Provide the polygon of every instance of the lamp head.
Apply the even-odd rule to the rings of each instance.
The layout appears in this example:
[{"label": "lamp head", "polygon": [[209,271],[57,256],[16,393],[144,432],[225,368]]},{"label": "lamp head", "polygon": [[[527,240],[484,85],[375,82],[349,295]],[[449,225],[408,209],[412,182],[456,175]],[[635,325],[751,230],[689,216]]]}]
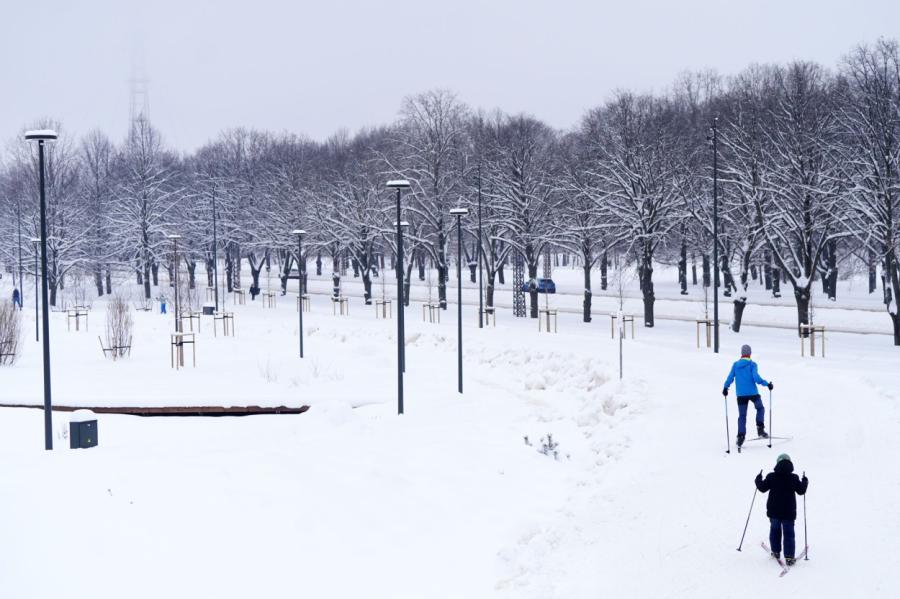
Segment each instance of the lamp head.
[{"label": "lamp head", "polygon": [[291,231],[291,234],[294,235],[298,236],[306,234],[306,231],[301,229],[296,229]]},{"label": "lamp head", "polygon": [[458,207],[459,208],[454,208],[450,210],[450,215],[459,217],[467,215],[470,211],[466,208],[462,208]]},{"label": "lamp head", "polygon": [[[405,227],[403,228],[409,227],[409,223],[406,221],[402,221],[399,223],[401,227]],[[393,223],[394,228],[395,227],[396,227],[398,223],[395,220]]]},{"label": "lamp head", "polygon": [[38,238],[32,237],[31,239],[30,237],[30,242],[34,243],[38,243],[41,241],[40,238]]},{"label": "lamp head", "polygon": [[177,240],[182,238],[182,236],[177,234],[171,234],[166,236],[168,237],[166,238],[173,240]]},{"label": "lamp head", "polygon": [[57,139],[58,135],[54,130],[46,129],[42,129],[38,130],[30,130],[25,132],[24,139],[28,141],[53,141]]},{"label": "lamp head", "polygon": [[410,189],[410,183],[406,180],[401,179],[399,180],[391,180],[386,183],[386,187],[393,189]]}]

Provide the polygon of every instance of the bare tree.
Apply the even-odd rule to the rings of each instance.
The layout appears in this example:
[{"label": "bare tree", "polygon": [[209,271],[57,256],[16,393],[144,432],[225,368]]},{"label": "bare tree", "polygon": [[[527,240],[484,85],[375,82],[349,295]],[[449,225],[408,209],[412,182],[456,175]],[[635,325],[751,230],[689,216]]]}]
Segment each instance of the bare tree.
[{"label": "bare tree", "polygon": [[879,257],[883,264],[884,302],[892,323],[894,345],[900,345],[900,311],[897,306],[900,295],[900,266],[897,261],[900,250],[900,52],[897,41],[881,40],[871,46],[859,46],[845,58],[842,72],[847,84],[846,93],[839,112],[839,118],[845,134],[851,141],[843,162],[847,175],[854,183],[849,197],[851,209],[843,213],[846,226],[873,256]]}]

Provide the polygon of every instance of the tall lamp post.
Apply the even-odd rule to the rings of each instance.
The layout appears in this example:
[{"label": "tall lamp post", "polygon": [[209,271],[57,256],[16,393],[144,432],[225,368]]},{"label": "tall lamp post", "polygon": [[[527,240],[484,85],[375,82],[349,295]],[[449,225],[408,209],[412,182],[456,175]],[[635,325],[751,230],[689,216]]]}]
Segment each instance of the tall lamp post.
[{"label": "tall lamp post", "polygon": [[461,261],[462,257],[461,238],[461,218],[469,213],[468,209],[464,208],[455,208],[450,210],[450,215],[456,217],[458,244],[457,275],[458,299],[457,303],[458,309],[458,393],[463,394],[463,371],[462,348],[462,287],[461,283],[462,265]]},{"label": "tall lamp post", "polygon": [[713,147],[713,236],[714,246],[713,251],[714,273],[714,279],[713,283],[714,291],[714,353],[719,353],[719,316],[718,293],[719,284],[718,237],[718,219],[717,170],[717,125],[718,117],[714,117],[713,121],[711,139]]},{"label": "tall lamp post", "polygon": [[306,232],[301,229],[294,229],[291,233],[297,237],[298,243],[298,256],[297,254],[298,268],[299,320],[299,353],[301,360],[304,356],[303,345],[303,297],[304,293],[303,284],[303,273],[304,269],[302,267],[303,263],[302,256],[302,237]]},{"label": "tall lamp post", "polygon": [[47,236],[44,149],[45,144],[56,140],[58,136],[54,130],[32,130],[25,133],[25,141],[36,141],[38,145],[39,165],[40,228],[41,254],[41,269],[43,348],[44,415],[45,433],[45,450],[53,450],[52,427],[51,373],[50,366],[49,325],[47,266]]},{"label": "tall lamp post", "polygon": [[387,182],[386,187],[396,190],[396,223],[397,255],[397,273],[398,325],[398,414],[404,414],[403,397],[404,386],[403,375],[405,367],[404,342],[405,338],[404,319],[403,270],[403,238],[402,234],[403,222],[401,216],[401,192],[410,188],[408,180],[392,180]]},{"label": "tall lamp post", "polygon": [[38,287],[39,277],[38,263],[40,238],[30,238],[33,247],[34,265],[35,298],[35,337],[36,341],[40,341],[39,328],[40,321],[39,318],[39,301],[40,295]]},{"label": "tall lamp post", "polygon": [[179,269],[177,251],[177,242],[181,237],[181,235],[175,234],[171,234],[166,237],[173,241],[173,260],[174,282],[174,303],[175,329],[176,333],[180,332],[180,321],[178,295],[178,271]]}]

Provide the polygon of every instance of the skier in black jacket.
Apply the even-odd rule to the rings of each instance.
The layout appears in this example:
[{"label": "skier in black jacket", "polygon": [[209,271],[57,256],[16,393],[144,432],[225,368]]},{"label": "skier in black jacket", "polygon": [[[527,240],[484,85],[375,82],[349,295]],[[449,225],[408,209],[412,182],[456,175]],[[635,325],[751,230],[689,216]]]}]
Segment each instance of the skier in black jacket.
[{"label": "skier in black jacket", "polygon": [[793,565],[795,561],[795,540],[794,523],[796,519],[796,494],[802,495],[806,493],[808,485],[808,480],[804,473],[802,479],[793,473],[794,467],[788,454],[782,454],[778,456],[774,470],[763,479],[762,473],[758,474],[755,480],[756,487],[763,493],[771,491],[767,501],[767,515],[770,520],[770,541],[772,553],[775,558],[779,558],[782,547],[782,532],[784,537],[784,550],[785,560],[788,565]]}]

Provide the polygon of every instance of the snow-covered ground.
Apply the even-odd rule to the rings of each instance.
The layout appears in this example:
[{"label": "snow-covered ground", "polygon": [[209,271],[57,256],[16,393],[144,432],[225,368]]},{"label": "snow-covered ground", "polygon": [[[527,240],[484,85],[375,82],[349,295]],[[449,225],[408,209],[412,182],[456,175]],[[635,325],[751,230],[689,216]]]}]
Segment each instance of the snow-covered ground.
[{"label": "snow-covered ground", "polygon": [[[900,449],[900,354],[885,335],[828,334],[828,358],[802,358],[792,330],[748,326],[739,335],[723,329],[722,355],[696,349],[693,322],[663,321],[624,343],[624,381],[618,381],[618,343],[610,339],[608,318],[584,325],[577,314],[560,313],[558,334],[538,333],[536,321],[499,314],[497,328],[477,329],[474,307],[464,306],[465,394],[456,394],[456,306],[437,324],[424,323],[417,303],[407,311],[406,415],[396,415],[396,321],[375,319],[375,310],[355,299],[348,317],[333,316],[328,298],[313,295],[312,312],[304,315],[306,359],[297,358],[297,315],[290,295],[272,311],[255,302],[235,307],[237,337],[213,337],[208,319],[198,337],[198,367],[173,372],[167,356],[171,317],[137,312],[133,357],[116,363],[103,360],[97,338],[103,327],[104,302],[95,302],[89,332],[66,332],[64,315],[52,313],[54,399],[62,404],[312,405],[305,415],[232,418],[146,418],[101,415],[98,449],[43,451],[42,411],[0,408],[0,597],[45,598],[66,595],[104,597],[559,597],[754,597],[774,593],[800,597],[895,597],[900,586],[896,545],[900,489],[893,460]],[[810,557],[785,578],[757,546],[767,533],[763,496],[757,497],[743,552],[735,552],[754,490],[752,477],[771,468],[782,450],[807,474]],[[752,344],[762,375],[775,381],[773,433],[792,439],[727,455],[722,381],[742,342]],[[0,369],[2,402],[41,402],[40,353],[27,309],[21,360]],[[557,458],[536,451],[548,432],[559,445]],[[732,392],[729,413],[734,436],[736,409]],[[887,316],[873,312],[885,329]]]}]

